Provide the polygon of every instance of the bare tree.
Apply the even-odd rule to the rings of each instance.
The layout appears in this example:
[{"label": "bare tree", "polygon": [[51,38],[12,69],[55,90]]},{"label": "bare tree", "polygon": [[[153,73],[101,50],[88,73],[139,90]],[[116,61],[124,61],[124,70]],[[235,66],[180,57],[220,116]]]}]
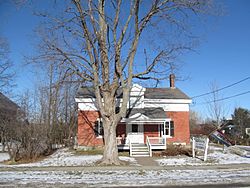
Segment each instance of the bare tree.
[{"label": "bare tree", "polygon": [[[195,0],[188,1],[184,0],[177,1],[171,0],[159,0],[143,1],[137,0],[125,1],[119,0],[115,1],[95,0],[82,1],[78,0],[72,0],[71,2],[59,3],[56,11],[52,14],[44,13],[37,13],[46,18],[47,23],[39,31],[42,40],[39,46],[41,54],[35,59],[44,61],[57,63],[57,66],[65,67],[64,78],[74,74],[79,76],[86,84],[94,88],[96,98],[95,102],[103,122],[104,130],[104,139],[105,143],[102,164],[120,164],[116,142],[116,128],[118,123],[126,114],[128,100],[133,78],[145,80],[152,79],[158,82],[159,80],[164,79],[175,66],[174,59],[186,50],[191,48],[190,40],[193,35],[189,32],[190,20],[200,13],[208,13],[212,5],[211,1]],[[118,89],[121,89],[123,94],[122,103],[117,112],[116,103]],[[140,53],[144,54],[145,58],[139,60],[138,51],[140,49]],[[152,49],[144,47],[149,42],[154,46]]]},{"label": "bare tree", "polygon": [[6,91],[8,91],[8,87],[12,85],[13,77],[14,76],[13,65],[9,57],[9,47],[8,43],[6,39],[2,37],[0,37],[0,90],[1,92]]},{"label": "bare tree", "polygon": [[215,81],[214,82],[210,84],[210,88],[212,93],[211,94],[210,98],[207,99],[208,107],[208,111],[210,115],[210,117],[214,125],[218,128],[220,128],[222,121],[225,117],[227,113],[225,105],[221,99],[223,98],[221,93],[218,90],[219,88]]},{"label": "bare tree", "polygon": [[189,120],[190,130],[191,130],[195,129],[198,125],[202,123],[202,119],[199,113],[195,111],[191,110],[189,116]]}]

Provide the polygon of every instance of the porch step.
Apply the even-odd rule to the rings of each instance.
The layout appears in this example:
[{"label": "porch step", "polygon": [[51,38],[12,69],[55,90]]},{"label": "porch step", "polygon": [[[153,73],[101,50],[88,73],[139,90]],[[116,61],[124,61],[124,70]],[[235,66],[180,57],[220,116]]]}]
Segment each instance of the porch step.
[{"label": "porch step", "polygon": [[147,145],[141,144],[132,144],[131,147],[131,151],[130,149],[131,153],[131,156],[136,157],[149,157],[150,155],[149,149],[148,149]]}]

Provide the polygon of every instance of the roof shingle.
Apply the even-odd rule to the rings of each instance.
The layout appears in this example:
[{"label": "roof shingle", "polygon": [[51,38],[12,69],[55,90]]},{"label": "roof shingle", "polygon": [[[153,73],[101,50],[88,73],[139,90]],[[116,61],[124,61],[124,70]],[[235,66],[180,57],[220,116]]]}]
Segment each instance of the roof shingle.
[{"label": "roof shingle", "polygon": [[[190,99],[186,94],[179,89],[177,88],[146,88],[146,90],[144,94],[144,97],[150,99]],[[83,98],[95,98],[94,88],[92,87],[80,87],[77,92],[76,97]],[[122,93],[120,89],[118,92],[118,98],[120,98],[122,97]]]}]

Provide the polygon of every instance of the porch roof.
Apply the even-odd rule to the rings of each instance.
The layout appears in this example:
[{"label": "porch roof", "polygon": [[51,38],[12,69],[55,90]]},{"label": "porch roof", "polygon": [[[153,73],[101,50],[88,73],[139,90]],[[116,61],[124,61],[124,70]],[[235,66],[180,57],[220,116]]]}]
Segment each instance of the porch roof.
[{"label": "porch roof", "polygon": [[166,112],[162,109],[164,108],[157,107],[159,108],[131,108],[127,110],[127,113],[126,118],[129,118],[135,115],[136,114],[141,114],[151,119],[166,119],[167,117]]},{"label": "porch roof", "polygon": [[167,118],[166,112],[161,108],[134,108],[132,109],[128,109],[127,114],[128,115],[124,118],[123,118],[121,122],[132,123],[141,124],[139,123],[144,123],[157,124],[162,123],[169,119],[170,118]]}]

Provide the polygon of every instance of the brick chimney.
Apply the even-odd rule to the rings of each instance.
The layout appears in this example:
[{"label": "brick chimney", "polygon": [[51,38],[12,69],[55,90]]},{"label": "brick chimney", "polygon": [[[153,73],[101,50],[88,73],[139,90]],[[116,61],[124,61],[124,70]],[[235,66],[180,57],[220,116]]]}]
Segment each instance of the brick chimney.
[{"label": "brick chimney", "polygon": [[175,86],[175,75],[174,74],[170,74],[169,76],[170,84],[170,88],[173,88],[174,90]]}]

